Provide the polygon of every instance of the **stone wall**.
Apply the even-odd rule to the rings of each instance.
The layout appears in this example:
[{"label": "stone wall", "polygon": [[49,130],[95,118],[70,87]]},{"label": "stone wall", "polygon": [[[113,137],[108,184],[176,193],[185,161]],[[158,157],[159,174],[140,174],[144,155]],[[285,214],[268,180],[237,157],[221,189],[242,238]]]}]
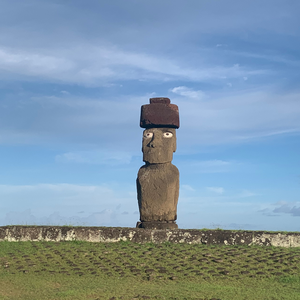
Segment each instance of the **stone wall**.
[{"label": "stone wall", "polygon": [[154,230],[138,228],[104,227],[77,227],[55,226],[5,226],[0,228],[0,241],[57,241],[70,241],[75,240],[93,242],[110,242],[129,241],[139,243],[145,243],[149,242],[158,243],[168,242],[177,243],[201,244],[214,245],[255,245],[270,246],[293,247],[300,247],[300,232],[292,233],[255,231],[250,231],[210,230],[183,229],[169,230]]}]

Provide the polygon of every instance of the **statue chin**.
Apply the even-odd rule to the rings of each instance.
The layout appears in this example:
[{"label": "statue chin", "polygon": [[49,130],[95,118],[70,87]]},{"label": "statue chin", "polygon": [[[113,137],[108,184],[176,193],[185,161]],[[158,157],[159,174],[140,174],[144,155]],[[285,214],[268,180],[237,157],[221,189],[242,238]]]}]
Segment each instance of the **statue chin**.
[{"label": "statue chin", "polygon": [[170,163],[172,160],[172,154],[170,155],[166,155],[160,156],[156,155],[156,156],[144,154],[143,156],[143,160],[145,163],[152,164],[159,164]]}]

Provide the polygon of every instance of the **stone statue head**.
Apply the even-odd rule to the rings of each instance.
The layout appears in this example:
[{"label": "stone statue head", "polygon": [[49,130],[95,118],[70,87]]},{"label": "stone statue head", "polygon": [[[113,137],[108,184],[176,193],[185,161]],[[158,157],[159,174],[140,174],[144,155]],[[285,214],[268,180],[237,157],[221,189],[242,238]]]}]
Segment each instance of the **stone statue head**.
[{"label": "stone statue head", "polygon": [[143,155],[143,161],[150,164],[163,163],[171,162],[173,158],[173,154],[176,150],[176,132],[175,128],[161,127],[163,128],[149,128],[143,131],[143,137],[142,147]]}]

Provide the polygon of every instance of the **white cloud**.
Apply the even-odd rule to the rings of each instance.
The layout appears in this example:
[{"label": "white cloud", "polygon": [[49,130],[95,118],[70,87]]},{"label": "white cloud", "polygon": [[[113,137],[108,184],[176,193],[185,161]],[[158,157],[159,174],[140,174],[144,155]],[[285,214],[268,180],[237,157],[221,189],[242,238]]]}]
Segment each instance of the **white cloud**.
[{"label": "white cloud", "polygon": [[280,205],[291,204],[287,201],[281,200],[283,201],[278,201],[272,205],[278,206],[276,205],[282,206]]},{"label": "white cloud", "polygon": [[238,198],[239,197],[243,198],[256,196],[259,195],[255,193],[248,190],[244,190],[238,194]]},{"label": "white cloud", "polygon": [[0,185],[0,195],[2,205],[8,206],[12,205],[13,206],[20,203],[21,199],[27,199],[27,203],[21,202],[21,206],[29,207],[35,206],[37,207],[42,206],[46,207],[65,206],[71,205],[77,207],[76,211],[80,210],[84,210],[86,205],[99,207],[100,204],[114,203],[118,202],[117,197],[114,192],[113,189],[105,185],[100,186],[86,185],[80,185],[62,183],[58,184],[47,184],[25,185]]},{"label": "white cloud", "polygon": [[[290,66],[299,67],[300,63],[300,61],[296,59],[289,58],[286,56],[273,54],[273,53],[268,55],[257,52],[250,52],[240,51],[228,50],[227,52],[232,54],[237,57],[243,57],[259,59],[265,61],[270,61],[272,62],[284,64]],[[246,80],[249,78],[245,77],[242,79]]]},{"label": "white cloud", "polygon": [[252,135],[236,136],[236,139],[239,140],[245,140],[256,139],[264,137],[269,137],[278,135],[282,135],[291,133],[296,133],[296,134],[300,132],[300,128],[290,128],[292,129],[282,130],[268,131],[256,133]]},{"label": "white cloud", "polygon": [[[126,211],[135,211],[138,205],[136,198],[132,198],[127,190],[122,190],[117,186],[97,185],[53,184],[38,184],[36,185],[0,185],[0,225],[21,224],[46,224],[68,225],[66,224],[81,225],[116,226],[129,226],[130,222],[134,225],[137,220],[130,212],[124,216],[120,210],[120,203]],[[79,216],[84,211],[84,216]]]},{"label": "white cloud", "polygon": [[[114,99],[95,99],[72,97],[58,97],[54,96],[44,97],[36,97],[24,100],[18,99],[14,101],[7,100],[8,108],[0,110],[0,143],[17,144],[76,143],[75,150],[66,155],[63,153],[56,159],[65,160],[76,160],[100,162],[101,157],[105,160],[112,158],[115,162],[122,159],[129,160],[129,151],[140,151],[140,146],[141,130],[139,127],[139,120],[140,106],[150,97],[146,94],[145,97],[136,97],[132,96],[129,100],[122,97],[117,101]],[[16,119],[10,116],[22,111],[22,117]],[[85,149],[81,152],[77,147]],[[122,149],[117,152],[116,149]]]},{"label": "white cloud", "polygon": [[[40,144],[52,142],[75,143],[82,145],[88,144],[98,148],[104,145],[110,145],[110,149],[119,149],[119,145],[122,144],[122,152],[127,154],[135,148],[138,152],[140,148],[140,129],[138,125],[141,104],[147,104],[150,94],[137,97],[127,97],[123,96],[118,99],[93,99],[68,96],[64,97],[51,96],[47,97],[36,97],[24,100],[3,99],[3,105],[8,106],[0,109],[0,144]],[[206,101],[194,101],[195,98],[172,98],[172,102],[179,106],[181,126],[178,132],[178,149],[190,152],[193,146],[229,143],[242,143],[252,140],[279,135],[300,134],[300,107],[298,103],[300,93],[276,95],[263,91],[237,94],[233,92],[232,96],[206,95]],[[86,160],[99,161],[95,150],[89,150],[91,154],[73,150],[65,153],[71,153],[68,157],[62,153],[58,159],[71,160]],[[19,113],[23,111],[19,118],[12,118]],[[73,158],[69,156],[74,154]]]},{"label": "white cloud", "polygon": [[55,161],[59,163],[70,163],[91,164],[115,165],[126,164],[130,164],[132,156],[129,154],[124,153],[126,152],[103,151],[97,150],[99,151],[85,151],[71,152],[60,154],[55,156]]},{"label": "white cloud", "polygon": [[188,88],[184,86],[177,86],[179,87],[175,87],[169,91],[171,91],[173,93],[186,97],[191,98],[195,98],[200,100],[204,98],[205,94],[200,90],[198,90],[196,91],[190,88]]},{"label": "white cloud", "polygon": [[186,144],[190,149],[192,144],[196,145],[203,144],[243,143],[252,139],[258,139],[277,135],[296,134],[300,133],[300,117],[299,93],[289,93],[275,94],[269,90],[249,91],[231,92],[225,96],[218,93],[207,95],[206,101],[193,101],[179,97],[172,100],[177,104],[180,110],[181,126],[178,136],[182,142],[183,148]]},{"label": "white cloud", "polygon": [[223,194],[225,192],[224,188],[220,187],[207,187],[206,189],[212,192],[219,194]]},{"label": "white cloud", "polygon": [[183,185],[180,185],[180,188],[187,191],[193,192],[196,190],[194,188],[189,185],[185,184],[181,184]]},{"label": "white cloud", "polygon": [[289,214],[292,216],[297,217],[295,216],[300,216],[300,201],[298,202],[294,202],[280,201],[282,202],[278,202],[275,204],[279,206],[272,210],[273,213],[285,214]]},{"label": "white cloud", "polygon": [[[272,204],[267,206],[267,207],[262,209],[257,212],[259,212],[266,216],[271,217],[277,217],[281,216],[288,215],[295,217],[299,217],[300,215],[300,201],[279,201],[277,202]],[[275,208],[271,206],[276,206]]]},{"label": "white cloud", "polygon": [[64,95],[69,95],[71,94],[67,91],[63,90],[60,92]]},{"label": "white cloud", "polygon": [[[275,69],[269,65],[269,60],[294,67],[299,65],[297,58],[274,51],[269,54],[262,44],[257,48],[257,52],[244,51],[240,44],[224,44],[216,38],[211,46],[188,43],[182,43],[181,38],[187,34],[191,36],[196,33],[210,31],[213,36],[221,30],[232,33],[231,38],[238,32],[244,32],[246,28],[258,28],[266,26],[265,14],[253,4],[242,4],[238,7],[232,3],[237,11],[244,12],[244,5],[250,9],[260,21],[253,23],[253,19],[241,13],[238,19],[229,17],[233,12],[230,5],[221,5],[228,14],[223,15],[208,4],[201,10],[202,18],[191,9],[175,5],[171,11],[181,12],[183,17],[178,20],[162,34],[154,34],[159,30],[150,20],[166,25],[172,16],[168,15],[168,21],[164,17],[165,6],[160,12],[160,19],[150,13],[158,4],[151,6],[139,4],[146,8],[147,22],[137,22],[141,17],[135,9],[129,12],[136,17],[125,20],[122,26],[112,18],[105,19],[107,7],[96,12],[104,15],[104,19],[99,20],[97,29],[90,25],[95,16],[93,6],[87,8],[86,15],[82,16],[80,6],[64,4],[57,5],[36,3],[34,13],[19,2],[18,11],[23,11],[32,16],[29,27],[23,26],[22,18],[13,26],[6,20],[0,30],[0,79],[21,81],[28,80],[38,84],[41,80],[48,84],[70,84],[70,91],[73,84],[88,87],[119,87],[122,79],[125,92],[119,90],[115,93],[121,98],[99,97],[97,102],[82,97],[81,101],[68,95],[76,95],[76,91],[69,92],[69,87],[58,87],[61,96],[52,101],[52,106],[49,110],[50,97],[40,97],[40,102],[33,104],[31,99],[22,99],[23,103],[12,100],[22,98],[23,91],[7,98],[7,103],[3,103],[0,113],[0,143],[42,143],[48,139],[57,139],[68,142],[79,141],[78,144],[87,143],[95,145],[95,141],[106,141],[119,132],[114,123],[118,123],[123,130],[138,122],[140,106],[148,101],[135,103],[136,109],[128,100],[132,95],[123,95],[129,91],[130,80],[135,80],[139,88],[131,90],[132,94],[142,90],[138,81],[150,81],[155,84],[159,83],[161,93],[169,91],[173,102],[179,105],[183,146],[190,149],[193,144],[242,143],[251,139],[300,131],[299,93],[290,94],[278,92],[278,82],[293,82],[290,77],[284,80],[281,68]],[[290,34],[291,30],[300,30],[294,24],[298,19],[291,8],[281,5],[293,18],[283,19],[282,14],[275,10],[267,23],[270,31],[276,32],[274,25],[281,29],[289,23],[289,30],[284,31]],[[170,51],[159,42],[149,42],[151,39],[162,41],[174,49],[176,45],[181,46],[175,51]],[[268,89],[260,85],[272,81],[275,85]],[[220,16],[217,23],[210,16],[216,13]],[[133,125],[128,131],[127,140],[133,135]],[[96,126],[105,124],[105,130],[95,130]],[[69,16],[69,19],[57,17],[65,14]],[[170,84],[166,81],[176,81],[176,86]],[[42,18],[38,11],[47,12]],[[15,9],[8,8],[8,11],[18,13]],[[136,30],[135,24],[140,24],[140,30]],[[192,101],[205,97],[205,101]],[[226,88],[227,83],[232,84],[232,88]],[[147,42],[153,47],[145,47]],[[140,99],[148,97],[143,94]],[[57,21],[53,24],[54,15]],[[200,23],[206,26],[195,26]],[[193,22],[185,22],[187,18]],[[34,94],[34,86],[30,92]],[[105,136],[105,132],[113,133]],[[65,13],[57,14],[58,10]],[[5,16],[3,7],[1,13]],[[264,64],[267,69],[261,69]],[[187,86],[197,86],[193,89]],[[4,7],[11,7],[8,3]]]},{"label": "white cloud", "polygon": [[216,173],[229,172],[233,170],[239,164],[236,162],[226,161],[220,160],[214,159],[216,160],[199,161],[195,161],[183,162],[181,167],[183,168],[188,167],[197,172],[204,173]]},{"label": "white cloud", "polygon": [[74,68],[73,62],[64,57],[57,57],[44,54],[37,52],[27,52],[20,50],[11,50],[0,48],[0,70],[29,76],[54,76],[57,74],[70,71]]},{"label": "white cloud", "polygon": [[[295,219],[290,217],[291,211],[288,209],[288,213],[276,214],[272,213],[272,210],[264,211],[258,211],[264,208],[266,203],[259,200],[254,200],[250,198],[242,199],[236,195],[230,196],[230,192],[226,189],[226,196],[222,195],[212,195],[208,197],[199,195],[196,197],[187,197],[178,203],[178,223],[181,228],[204,228],[220,227],[226,229],[244,229],[267,230],[281,230],[300,231],[299,223],[295,222]],[[243,224],[240,228],[236,228],[235,224]],[[292,212],[295,214],[298,212],[296,209]],[[247,225],[254,224],[249,228]],[[274,218],[268,218],[272,215]],[[246,228],[242,228],[247,224]]]},{"label": "white cloud", "polygon": [[[203,63],[197,66],[191,67],[182,61],[173,60],[163,56],[155,56],[147,53],[139,52],[131,52],[120,49],[114,46],[100,46],[87,44],[84,46],[72,48],[52,49],[51,55],[47,53],[47,49],[18,50],[7,48],[0,48],[0,73],[4,79],[7,73],[23,76],[29,80],[33,78],[36,80],[46,79],[52,81],[57,81],[67,83],[75,83],[87,86],[100,86],[107,85],[107,81],[130,80],[138,80],[149,79],[157,81],[165,81],[184,79],[195,81],[218,80],[222,78],[237,78],[249,75],[260,74],[266,72],[262,70],[250,70],[243,68],[238,65],[228,66],[212,66]],[[195,97],[195,92],[189,91],[182,91],[190,96]],[[85,53],[89,53],[88,57]]]},{"label": "white cloud", "polygon": [[222,160],[214,159],[216,160],[212,160],[202,161],[197,164],[200,165],[210,167],[220,167],[227,166],[231,164],[231,162]]},{"label": "white cloud", "polygon": [[134,227],[138,220],[134,213],[122,212],[124,213],[119,213],[113,210],[107,209],[89,214],[85,217],[81,217],[77,215],[72,215],[68,216],[63,212],[55,211],[49,214],[45,214],[42,216],[34,214],[31,209],[27,209],[23,211],[11,211],[7,213],[4,218],[0,219],[0,224],[7,225],[50,225],[61,226],[65,225],[72,226],[106,226],[115,227],[119,226]]}]

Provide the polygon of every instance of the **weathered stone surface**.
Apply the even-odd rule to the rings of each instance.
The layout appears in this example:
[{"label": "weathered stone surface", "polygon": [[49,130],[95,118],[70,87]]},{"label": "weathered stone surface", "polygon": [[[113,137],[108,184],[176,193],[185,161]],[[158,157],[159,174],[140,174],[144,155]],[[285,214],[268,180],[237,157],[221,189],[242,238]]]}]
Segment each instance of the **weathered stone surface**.
[{"label": "weathered stone surface", "polygon": [[44,230],[41,232],[42,238],[46,240],[46,241],[49,240],[49,241],[52,240],[57,240],[61,238],[60,235],[61,237],[61,232],[58,228],[54,227],[50,227],[48,230]]},{"label": "weathered stone surface", "polygon": [[175,243],[218,245],[250,245],[292,247],[300,247],[300,232],[294,233],[251,231],[210,230],[182,229],[175,229],[155,230],[139,228],[92,227],[76,227],[54,226],[4,226],[0,228],[0,241],[8,241],[12,242],[23,241],[54,241],[58,242],[75,240],[93,242],[103,242],[107,243],[111,242],[128,241],[139,243],[147,243],[151,242],[156,243],[170,242]]},{"label": "weathered stone surface", "polygon": [[179,228],[175,222],[177,218],[177,205],[179,193],[179,171],[171,162],[173,158],[173,154],[176,150],[176,132],[175,128],[179,128],[179,115],[177,106],[170,104],[170,98],[150,98],[150,105],[143,105],[141,111],[141,127],[147,128],[143,133],[142,149],[143,155],[143,160],[146,164],[140,168],[137,178],[137,187],[138,201],[140,213],[140,221],[136,227],[148,229],[174,229]]},{"label": "weathered stone surface", "polygon": [[144,130],[143,135],[142,143],[143,161],[149,164],[162,164],[166,163],[171,162],[173,158],[173,154],[176,150],[176,130],[171,128],[152,128]]},{"label": "weathered stone surface", "polygon": [[219,231],[209,230],[204,232],[206,233],[202,235],[202,239],[201,237],[202,244],[218,244],[233,245],[238,244],[242,245],[243,244],[247,245],[252,242],[253,236],[248,234],[250,233],[248,232],[243,232],[239,233],[228,231],[221,230]]},{"label": "weathered stone surface", "polygon": [[162,222],[158,221],[141,221],[143,222],[138,222],[136,227],[139,228],[150,229],[154,230],[153,229],[163,230],[161,229],[177,229],[178,227],[178,225],[173,221],[165,222],[167,221]]},{"label": "weathered stone surface", "polygon": [[0,227],[0,241],[5,239],[6,237],[6,228],[4,227]]},{"label": "weathered stone surface", "polygon": [[294,245],[291,247],[300,247],[300,234],[296,235],[298,234],[289,233],[290,245]]},{"label": "weathered stone surface", "polygon": [[150,104],[160,103],[161,104],[170,104],[170,102],[171,102],[169,98],[163,97],[157,97],[153,98],[150,98]]},{"label": "weathered stone surface", "polygon": [[150,98],[150,104],[141,106],[141,110],[140,125],[142,128],[163,127],[179,128],[179,115],[178,106],[174,104],[170,104],[170,99],[166,98]]},{"label": "weathered stone surface", "polygon": [[138,173],[137,184],[138,201],[140,213],[140,219],[142,222],[159,221],[159,222],[166,221],[175,221],[177,218],[177,207],[179,192],[179,172],[177,168],[170,163],[165,163],[163,164],[149,164],[141,167]]},{"label": "weathered stone surface", "polygon": [[270,232],[266,232],[258,231],[254,233],[253,239],[253,243],[268,246],[272,245],[273,246],[279,246],[279,245],[283,247],[290,247],[291,244],[295,245],[295,247],[300,247],[300,233],[299,235],[295,235],[291,233],[279,233],[274,236],[274,233]]}]

